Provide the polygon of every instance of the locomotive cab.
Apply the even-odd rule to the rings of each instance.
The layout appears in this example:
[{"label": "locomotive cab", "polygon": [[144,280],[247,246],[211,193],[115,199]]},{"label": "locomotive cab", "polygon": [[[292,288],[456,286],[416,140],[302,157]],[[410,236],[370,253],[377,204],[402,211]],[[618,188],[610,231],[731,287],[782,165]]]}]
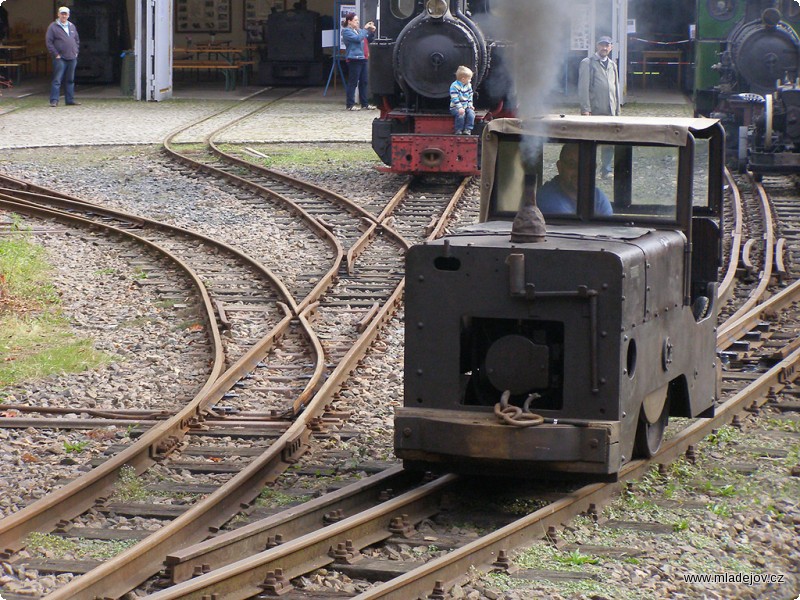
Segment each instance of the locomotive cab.
[{"label": "locomotive cab", "polygon": [[[404,406],[395,415],[395,451],[411,469],[439,467],[457,471],[532,476],[544,471],[613,475],[633,457],[654,455],[659,449],[669,416],[711,416],[717,393],[716,338],[716,281],[721,258],[720,232],[724,130],[714,119],[649,119],[602,117],[548,117],[523,123],[515,119],[496,119],[484,130],[480,222],[435,241],[413,247],[407,255],[405,386]],[[605,163],[613,167],[613,175],[603,179],[595,175]]]}]

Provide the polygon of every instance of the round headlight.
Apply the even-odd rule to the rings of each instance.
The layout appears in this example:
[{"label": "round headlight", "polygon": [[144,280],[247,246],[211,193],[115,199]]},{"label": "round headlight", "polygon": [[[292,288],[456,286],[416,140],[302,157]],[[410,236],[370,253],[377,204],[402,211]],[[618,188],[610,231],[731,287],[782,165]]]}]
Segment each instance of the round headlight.
[{"label": "round headlight", "polygon": [[441,18],[447,13],[448,9],[448,4],[446,0],[427,0],[426,5],[426,9],[429,15],[435,18]]}]

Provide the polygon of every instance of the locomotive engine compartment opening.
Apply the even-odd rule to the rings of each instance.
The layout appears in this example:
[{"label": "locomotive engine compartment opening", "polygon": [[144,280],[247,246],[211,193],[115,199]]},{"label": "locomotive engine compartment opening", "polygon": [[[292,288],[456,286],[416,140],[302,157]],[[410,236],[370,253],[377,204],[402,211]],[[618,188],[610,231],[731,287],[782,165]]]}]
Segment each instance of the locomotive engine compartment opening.
[{"label": "locomotive engine compartment opening", "polygon": [[551,321],[492,319],[473,317],[463,317],[461,327],[461,365],[464,405],[494,406],[506,390],[510,392],[512,404],[522,406],[531,394],[535,394],[533,407],[539,409],[560,410],[563,405],[564,339],[564,323]]},{"label": "locomotive engine compartment opening", "polygon": [[[413,247],[407,254],[405,381],[404,404],[395,415],[395,451],[409,468],[435,468],[469,472],[531,476],[548,471],[611,476],[633,457],[655,455],[661,444],[669,416],[711,416],[717,394],[716,323],[716,284],[721,258],[721,214],[724,129],[713,119],[650,119],[615,117],[546,117],[529,121],[498,119],[487,125],[483,138],[480,221],[437,240]],[[522,214],[543,214],[543,236],[514,238]],[[555,184],[561,194],[558,202],[546,204]],[[599,177],[605,160],[614,175]]]}]

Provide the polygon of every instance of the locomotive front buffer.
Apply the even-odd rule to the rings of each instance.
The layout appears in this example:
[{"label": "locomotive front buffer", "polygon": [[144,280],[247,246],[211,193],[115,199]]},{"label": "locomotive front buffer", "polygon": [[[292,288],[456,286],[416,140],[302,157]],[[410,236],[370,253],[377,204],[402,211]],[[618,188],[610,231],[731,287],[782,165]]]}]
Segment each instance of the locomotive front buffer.
[{"label": "locomotive front buffer", "polygon": [[[721,255],[719,220],[724,133],[716,121],[690,118],[677,125],[654,119],[541,119],[533,128],[516,120],[493,120],[483,137],[482,221],[441,239],[411,248],[407,256],[405,380],[404,404],[395,414],[395,449],[407,467],[532,477],[548,471],[613,476],[632,458],[657,454],[669,416],[712,416],[718,389],[716,346],[716,278]],[[541,182],[549,180],[548,158],[565,161],[564,144],[579,147],[578,190],[574,213],[549,212]],[[614,180],[601,182],[593,177],[608,136],[613,140]],[[601,205],[596,189],[609,199],[611,214]],[[672,187],[652,181],[659,171]],[[695,189],[691,180],[700,171],[703,183]],[[543,220],[531,226],[525,222],[529,215]],[[533,154],[525,145],[534,137]]]}]

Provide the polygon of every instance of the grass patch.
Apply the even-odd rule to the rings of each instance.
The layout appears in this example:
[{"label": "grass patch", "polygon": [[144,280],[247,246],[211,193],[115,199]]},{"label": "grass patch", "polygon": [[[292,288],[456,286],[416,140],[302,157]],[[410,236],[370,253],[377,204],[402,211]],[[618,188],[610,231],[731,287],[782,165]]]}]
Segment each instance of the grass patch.
[{"label": "grass patch", "polygon": [[719,429],[715,430],[701,442],[700,446],[702,447],[706,445],[713,447],[720,448],[728,444],[737,442],[742,436],[741,432],[736,428],[729,425],[725,425]]},{"label": "grass patch", "polygon": [[287,494],[279,490],[268,488],[263,491],[256,500],[255,505],[261,507],[265,507],[274,508],[291,506],[297,504],[301,504],[311,499],[311,495],[304,495],[298,496]]},{"label": "grass patch", "polygon": [[312,145],[248,146],[265,155],[267,158],[255,156],[245,151],[243,146],[235,145],[224,145],[220,148],[225,152],[239,155],[250,162],[269,168],[291,168],[304,167],[321,170],[328,170],[332,167],[346,167],[353,164],[374,163],[381,162],[368,144],[359,145],[351,144],[344,145],[336,144],[324,145]]},{"label": "grass patch", "polygon": [[89,540],[81,538],[71,539],[51,534],[45,534],[34,532],[29,535],[26,540],[26,546],[31,553],[39,553],[43,556],[59,559],[70,559],[77,560],[84,559],[107,560],[135,545],[136,540],[116,540],[112,541],[96,540]]},{"label": "grass patch", "polygon": [[81,441],[73,442],[65,441],[64,443],[65,453],[80,453],[91,443],[88,441]]},{"label": "grass patch", "polygon": [[145,483],[138,477],[134,468],[130,466],[123,466],[120,471],[119,479],[113,493],[114,499],[124,502],[144,501],[150,499],[151,496],[145,487]]},{"label": "grass patch", "polygon": [[29,230],[23,227],[16,217],[12,224],[12,234],[0,239],[0,385],[13,385],[27,380],[41,378],[57,373],[78,372],[95,367],[108,361],[103,354],[94,350],[91,341],[76,338],[71,332],[67,319],[61,315],[59,295],[50,280],[51,267],[46,259],[44,248],[33,241]]},{"label": "grass patch", "polygon": [[22,227],[20,219],[15,216],[12,224],[11,235],[0,238],[0,310],[9,310],[26,311],[38,309],[44,306],[58,302],[58,295],[55,289],[49,282],[50,266],[46,260],[44,248],[34,243],[28,230]]},{"label": "grass patch", "polygon": [[763,427],[768,430],[791,432],[789,433],[795,432],[800,433],[800,420],[796,421],[786,419],[768,418],[763,422]]},{"label": "grass patch", "polygon": [[580,566],[586,564],[600,564],[600,559],[593,556],[583,554],[578,550],[574,550],[561,556],[556,556],[555,560],[562,564],[572,566]]},{"label": "grass patch", "polygon": [[0,315],[0,385],[13,385],[28,380],[42,378],[53,374],[78,372],[94,368],[111,360],[94,349],[90,340],[78,339],[70,331],[68,322],[64,318],[48,313],[32,317],[22,317],[12,314]]},{"label": "grass patch", "polygon": [[193,143],[174,143],[170,145],[170,148],[176,152],[181,153],[185,152],[200,151],[204,151],[208,149],[208,146],[204,143],[198,142]]}]

